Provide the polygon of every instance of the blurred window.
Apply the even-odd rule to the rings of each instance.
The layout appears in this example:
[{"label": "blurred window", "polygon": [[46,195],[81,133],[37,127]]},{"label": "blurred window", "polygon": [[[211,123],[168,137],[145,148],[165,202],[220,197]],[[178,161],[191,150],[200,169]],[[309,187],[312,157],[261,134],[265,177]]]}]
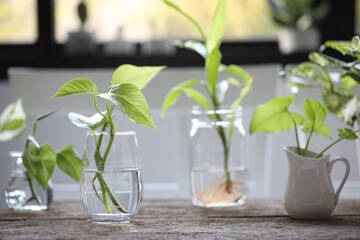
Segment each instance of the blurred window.
[{"label": "blurred window", "polygon": [[[85,0],[87,8],[88,18],[85,24],[85,29],[94,33],[98,42],[105,42],[112,41],[120,37],[125,40],[137,42],[152,40],[169,38],[176,39],[200,39],[200,36],[195,27],[179,13],[169,7],[160,0]],[[278,28],[273,22],[267,0],[229,0],[227,3],[227,25],[224,40],[228,41],[251,40],[273,40],[275,39]],[[68,38],[69,32],[77,31],[82,27],[77,12],[77,6],[80,0],[55,0],[55,38],[57,43],[64,43]],[[174,0],[175,3],[192,16],[203,26],[205,32],[208,30],[213,13],[216,7],[217,1],[211,0],[203,0],[199,1],[189,0]]]},{"label": "blurred window", "polygon": [[0,44],[31,44],[35,43],[38,37],[37,20],[37,9],[36,0],[0,0]]}]

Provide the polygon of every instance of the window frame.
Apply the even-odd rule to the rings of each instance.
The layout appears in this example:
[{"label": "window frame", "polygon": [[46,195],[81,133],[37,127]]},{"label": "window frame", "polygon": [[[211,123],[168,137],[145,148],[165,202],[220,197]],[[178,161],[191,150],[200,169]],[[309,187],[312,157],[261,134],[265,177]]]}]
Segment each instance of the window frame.
[{"label": "window frame", "polygon": [[[142,56],[139,52],[140,45],[137,43],[137,53],[133,56],[105,56],[100,53],[103,47],[103,44],[98,44],[98,55],[80,57],[76,56],[67,56],[63,55],[64,45],[55,43],[54,14],[54,0],[37,0],[38,36],[38,40],[33,44],[0,44],[0,80],[7,80],[7,69],[12,66],[25,67],[64,68],[85,68],[89,67],[108,68],[113,68],[125,63],[140,65],[166,65],[170,67],[203,66],[204,62],[202,58],[197,54],[185,49],[177,49],[177,53],[173,56]],[[240,64],[244,65],[253,64],[280,63],[284,65],[290,63],[298,63],[306,60],[308,53],[297,53],[288,55],[284,55],[279,52],[277,40],[271,41],[249,41],[223,42],[221,48],[224,63]],[[333,1],[331,10],[326,21],[320,28],[322,38],[322,42],[330,39],[335,40],[349,40],[355,33],[355,4],[356,0],[349,0],[347,1]]]}]

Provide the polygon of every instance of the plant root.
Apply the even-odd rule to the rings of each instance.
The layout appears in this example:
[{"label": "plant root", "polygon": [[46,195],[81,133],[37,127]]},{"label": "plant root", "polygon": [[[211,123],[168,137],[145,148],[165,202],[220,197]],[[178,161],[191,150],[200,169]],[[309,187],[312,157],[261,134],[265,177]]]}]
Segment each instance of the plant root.
[{"label": "plant root", "polygon": [[[240,185],[244,183],[245,182],[241,180],[235,181],[230,181],[230,183],[228,181],[221,181],[217,180],[209,187],[197,195],[197,199],[205,205],[211,204],[215,204],[223,202],[235,202],[237,201],[245,195],[243,192],[239,192],[236,190],[238,185]],[[227,186],[230,184],[232,186],[230,191],[229,192]]]}]

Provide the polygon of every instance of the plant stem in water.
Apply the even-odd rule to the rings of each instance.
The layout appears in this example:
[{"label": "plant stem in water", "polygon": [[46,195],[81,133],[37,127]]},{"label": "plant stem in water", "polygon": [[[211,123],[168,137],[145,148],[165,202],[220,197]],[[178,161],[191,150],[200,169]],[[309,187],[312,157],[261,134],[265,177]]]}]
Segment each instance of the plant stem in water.
[{"label": "plant stem in water", "polygon": [[99,183],[101,187],[103,203],[107,213],[111,213],[111,208],[110,210],[109,204],[107,198],[107,187],[101,173],[96,173],[96,175],[99,181]]},{"label": "plant stem in water", "polygon": [[33,184],[32,179],[28,172],[26,172],[26,177],[29,184],[30,190],[34,199],[36,200],[37,204],[41,204],[41,201],[38,196],[35,189]]}]

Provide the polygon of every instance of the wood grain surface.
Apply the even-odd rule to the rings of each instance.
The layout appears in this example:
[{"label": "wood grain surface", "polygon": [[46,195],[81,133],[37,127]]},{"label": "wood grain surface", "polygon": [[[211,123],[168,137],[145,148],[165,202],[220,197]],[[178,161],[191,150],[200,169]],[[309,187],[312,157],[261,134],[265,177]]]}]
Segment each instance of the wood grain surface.
[{"label": "wood grain surface", "polygon": [[80,202],[54,202],[48,211],[34,213],[16,212],[9,210],[0,211],[0,239],[360,239],[360,199],[348,200],[341,200],[330,218],[323,220],[296,220],[288,217],[282,205],[282,200],[256,199],[249,199],[245,206],[231,208],[211,209],[200,208],[193,206],[189,200],[146,200],[142,202],[139,212],[132,222],[119,224],[94,224],[86,215]]}]

